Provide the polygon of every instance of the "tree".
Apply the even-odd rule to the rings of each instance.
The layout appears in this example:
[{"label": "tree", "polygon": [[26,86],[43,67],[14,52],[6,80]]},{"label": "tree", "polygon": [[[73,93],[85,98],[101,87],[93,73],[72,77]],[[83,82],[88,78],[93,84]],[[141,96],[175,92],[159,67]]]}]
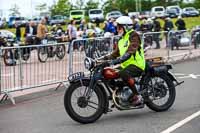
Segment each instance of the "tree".
[{"label": "tree", "polygon": [[20,15],[19,8],[15,3],[11,9],[9,9],[10,13],[9,15],[12,16],[16,16]]},{"label": "tree", "polygon": [[77,0],[76,3],[76,4],[75,8],[79,9],[83,9],[84,4],[84,0]]},{"label": "tree", "polygon": [[46,3],[43,3],[36,5],[35,9],[41,13],[42,12],[47,9],[47,4]]},{"label": "tree", "polygon": [[50,8],[51,16],[57,15],[61,15],[65,16],[68,15],[69,10],[73,9],[72,8],[72,4],[67,0],[60,0],[56,3]]},{"label": "tree", "polygon": [[86,3],[85,10],[94,9],[98,8],[99,6],[99,2],[95,2],[94,0],[90,0]]},{"label": "tree", "polygon": [[194,8],[195,7],[198,9],[200,9],[200,0],[195,0],[194,4]]}]

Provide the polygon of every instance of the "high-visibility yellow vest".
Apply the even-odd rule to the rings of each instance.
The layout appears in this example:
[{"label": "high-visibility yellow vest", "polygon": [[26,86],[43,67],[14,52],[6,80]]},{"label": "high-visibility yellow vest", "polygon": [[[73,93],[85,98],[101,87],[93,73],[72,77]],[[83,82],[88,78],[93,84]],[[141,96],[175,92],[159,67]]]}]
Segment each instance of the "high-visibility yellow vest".
[{"label": "high-visibility yellow vest", "polygon": [[[139,44],[141,45],[140,51],[138,50],[137,50],[134,58],[134,55],[133,55],[126,61],[122,63],[121,62],[121,67],[124,68],[125,68],[130,65],[132,64],[138,67],[143,70],[145,69],[145,64],[144,51],[142,45],[143,44]],[[119,40],[118,45],[119,51],[120,53],[120,57],[124,55],[127,51],[130,44],[129,38],[130,34],[134,31],[132,30],[128,32]]]}]

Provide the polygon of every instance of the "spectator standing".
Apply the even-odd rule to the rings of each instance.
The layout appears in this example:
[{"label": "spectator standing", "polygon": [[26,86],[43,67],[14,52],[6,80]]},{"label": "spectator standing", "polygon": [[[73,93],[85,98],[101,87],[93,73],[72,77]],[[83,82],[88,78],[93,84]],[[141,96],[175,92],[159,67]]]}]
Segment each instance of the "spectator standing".
[{"label": "spectator standing", "polygon": [[143,33],[147,32],[149,27],[146,19],[143,19],[140,29]]},{"label": "spectator standing", "polygon": [[164,26],[164,30],[167,31],[167,33],[165,33],[166,39],[166,45],[168,48],[168,33],[170,31],[174,28],[174,26],[170,18],[166,18],[165,21]]},{"label": "spectator standing", "polygon": [[[160,32],[161,28],[160,22],[156,20],[158,19],[155,17],[153,19],[152,17],[153,23],[153,32]],[[160,47],[159,39],[160,33],[157,33],[153,35],[153,39],[156,43],[156,49],[159,49]]]},{"label": "spectator standing", "polygon": [[135,18],[133,21],[133,29],[136,31],[140,31],[140,28],[139,19]]},{"label": "spectator standing", "polygon": [[147,19],[148,29],[146,29],[150,32],[152,32],[153,28],[153,20],[152,22],[151,18],[149,18]]},{"label": "spectator standing", "polygon": [[43,18],[37,28],[37,36],[36,34],[38,41],[37,43],[41,43],[41,40],[45,38],[46,36],[46,32],[47,34],[48,30],[45,24],[46,24],[46,20],[44,19]]},{"label": "spectator standing", "polygon": [[109,32],[115,35],[117,33],[116,28],[114,24],[114,21],[116,21],[112,18],[111,18],[106,26],[105,32]]},{"label": "spectator standing", "polygon": [[33,35],[34,37],[37,33],[37,28],[34,22],[32,21],[30,21],[29,24],[27,24],[25,28],[25,32],[24,37],[26,37],[26,44],[34,44],[34,41],[32,37]]},{"label": "spectator standing", "polygon": [[16,33],[16,40],[19,41],[21,40],[21,28],[19,24],[17,23],[15,23]]},{"label": "spectator standing", "polygon": [[85,20],[83,19],[80,24],[80,30],[83,31],[88,29],[88,27]]},{"label": "spectator standing", "polygon": [[24,36],[26,37],[34,35],[38,34],[37,33],[37,28],[34,22],[32,21],[30,21],[29,24],[26,25],[25,30],[25,35]]},{"label": "spectator standing", "polygon": [[72,41],[76,39],[77,35],[77,29],[75,25],[76,25],[76,21],[75,20],[71,20],[69,26],[68,24],[67,32],[68,30],[69,42],[70,40],[68,48],[68,54],[70,52],[70,48],[72,44]]},{"label": "spectator standing", "polygon": [[175,23],[176,26],[178,30],[186,30],[186,26],[185,22],[180,15],[179,17],[178,15],[178,19]]}]

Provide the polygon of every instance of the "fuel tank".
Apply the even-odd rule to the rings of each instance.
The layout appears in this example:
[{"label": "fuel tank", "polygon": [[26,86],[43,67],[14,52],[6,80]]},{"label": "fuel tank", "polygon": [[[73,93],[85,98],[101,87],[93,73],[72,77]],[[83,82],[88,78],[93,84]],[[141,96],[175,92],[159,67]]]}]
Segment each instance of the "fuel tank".
[{"label": "fuel tank", "polygon": [[109,67],[105,68],[104,67],[103,74],[104,78],[107,79],[115,79],[119,78],[119,73],[115,70]]}]

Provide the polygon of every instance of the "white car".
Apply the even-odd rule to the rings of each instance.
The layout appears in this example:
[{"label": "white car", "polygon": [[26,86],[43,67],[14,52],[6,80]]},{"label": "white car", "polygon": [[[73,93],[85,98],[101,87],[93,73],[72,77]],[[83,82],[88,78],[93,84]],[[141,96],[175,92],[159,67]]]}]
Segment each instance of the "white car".
[{"label": "white car", "polygon": [[130,12],[129,11],[128,16],[132,18],[132,17],[139,18],[140,13],[138,12]]},{"label": "white car", "polygon": [[113,11],[106,14],[106,20],[109,20],[111,18],[117,19],[117,18],[122,16],[122,13],[119,11]]},{"label": "white car", "polygon": [[199,16],[199,11],[193,7],[186,7],[188,8],[183,8],[182,17],[188,17]]},{"label": "white car", "polygon": [[151,12],[151,17],[164,18],[166,14],[165,13],[165,8],[162,6],[155,6],[157,7],[152,7]]},{"label": "white car", "polygon": [[89,19],[91,22],[95,22],[98,21],[103,22],[104,21],[104,17],[103,12],[101,9],[90,9],[88,13],[89,15]]}]

